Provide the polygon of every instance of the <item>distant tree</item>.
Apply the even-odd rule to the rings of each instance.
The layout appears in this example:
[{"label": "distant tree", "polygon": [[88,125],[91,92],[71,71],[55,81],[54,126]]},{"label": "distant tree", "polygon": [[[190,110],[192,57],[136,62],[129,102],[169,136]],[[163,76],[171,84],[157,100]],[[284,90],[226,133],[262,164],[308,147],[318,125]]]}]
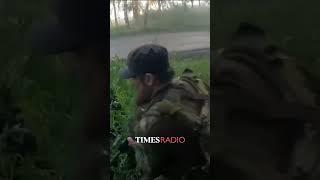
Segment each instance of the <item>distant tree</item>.
[{"label": "distant tree", "polygon": [[133,18],[136,20],[138,18],[140,9],[140,1],[134,0],[133,0],[131,6],[132,4]]},{"label": "distant tree", "polygon": [[175,7],[176,6],[175,1],[176,0],[173,0],[169,1],[169,3],[171,7]]},{"label": "distant tree", "polygon": [[120,7],[121,3],[121,0],[117,0],[117,5],[119,10],[121,6]]},{"label": "distant tree", "polygon": [[158,11],[161,12],[161,0],[157,0],[158,6]]},{"label": "distant tree", "polygon": [[195,0],[190,0],[191,2],[192,7],[193,9],[194,1]]},{"label": "distant tree", "polygon": [[149,4],[150,4],[149,0],[147,0],[145,8],[144,17],[144,29],[146,29],[147,25],[148,18],[149,8]]},{"label": "distant tree", "polygon": [[128,29],[129,27],[130,29],[130,25],[128,15],[128,9],[129,11],[128,5],[128,1],[126,0],[122,0],[123,2],[124,17],[125,23]]},{"label": "distant tree", "polygon": [[199,2],[199,8],[201,5],[201,0],[197,1]]},{"label": "distant tree", "polygon": [[[117,14],[116,3],[115,5],[115,0],[112,0],[112,3],[114,11],[115,25],[117,28],[118,26]],[[110,20],[110,22],[111,22],[111,21]]]},{"label": "distant tree", "polygon": [[163,10],[169,7],[170,3],[170,0],[161,0],[161,4],[162,10]]},{"label": "distant tree", "polygon": [[[158,11],[162,11],[161,10],[161,2],[160,1],[162,0],[158,1],[160,0],[147,0],[148,3],[149,1],[149,7],[152,6],[153,6],[157,5],[158,9]],[[160,2],[160,6],[159,7],[159,2]],[[160,10],[159,9],[160,7]]]},{"label": "distant tree", "polygon": [[187,0],[183,0],[184,11],[185,10],[187,10]]}]

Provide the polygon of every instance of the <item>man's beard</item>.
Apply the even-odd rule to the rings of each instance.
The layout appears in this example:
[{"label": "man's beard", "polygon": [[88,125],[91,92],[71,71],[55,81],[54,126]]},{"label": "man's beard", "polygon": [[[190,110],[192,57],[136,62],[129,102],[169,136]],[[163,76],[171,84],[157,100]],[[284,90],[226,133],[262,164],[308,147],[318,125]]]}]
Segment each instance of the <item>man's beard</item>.
[{"label": "man's beard", "polygon": [[153,90],[151,89],[153,88],[147,87],[144,86],[142,89],[140,89],[138,93],[136,102],[138,106],[141,106],[149,102],[150,102]]}]

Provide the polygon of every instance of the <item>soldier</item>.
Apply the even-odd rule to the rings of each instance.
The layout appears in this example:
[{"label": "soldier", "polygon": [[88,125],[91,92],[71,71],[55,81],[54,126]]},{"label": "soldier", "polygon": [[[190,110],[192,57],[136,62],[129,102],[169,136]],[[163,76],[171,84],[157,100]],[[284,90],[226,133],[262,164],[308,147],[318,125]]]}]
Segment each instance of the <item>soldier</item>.
[{"label": "soldier", "polygon": [[[130,52],[127,60],[128,68],[122,72],[122,77],[126,79],[130,79],[137,93],[136,103],[138,107],[137,114],[137,118],[130,124],[130,131],[131,137],[128,138],[129,144],[135,149],[137,164],[143,173],[141,179],[145,180],[162,179],[170,179],[174,180],[185,179],[205,179],[209,177],[207,169],[210,162],[210,158],[205,148],[205,143],[209,133],[209,87],[202,81],[193,75],[192,71],[187,69],[179,79],[173,79],[174,73],[169,64],[168,53],[166,48],[159,45],[150,44],[146,44]],[[185,137],[185,143],[181,144],[138,144],[132,139],[137,136],[142,137]]]},{"label": "soldier", "polygon": [[215,126],[214,143],[215,172],[216,177],[245,180],[290,179],[318,179],[319,175],[315,170],[320,166],[316,159],[319,159],[318,141],[319,135],[318,114],[319,110],[314,101],[314,94],[310,89],[306,88],[303,74],[298,69],[294,58],[276,45],[269,42],[265,31],[258,26],[250,23],[241,23],[233,35],[229,44],[215,57],[212,66],[214,89],[213,93],[214,107],[213,117]]}]

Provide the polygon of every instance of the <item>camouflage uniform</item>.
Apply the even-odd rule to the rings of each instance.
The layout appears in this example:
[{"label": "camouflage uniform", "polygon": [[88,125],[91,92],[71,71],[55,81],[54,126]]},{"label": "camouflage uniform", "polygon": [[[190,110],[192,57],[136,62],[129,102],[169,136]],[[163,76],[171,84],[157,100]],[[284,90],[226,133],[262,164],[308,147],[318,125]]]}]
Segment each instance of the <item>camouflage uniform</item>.
[{"label": "camouflage uniform", "polygon": [[[185,179],[207,179],[207,172],[203,169],[208,163],[208,158],[200,146],[201,136],[199,132],[200,126],[205,126],[209,132],[209,121],[204,122],[201,116],[209,119],[209,104],[204,105],[203,100],[208,98],[208,87],[203,86],[194,87],[189,83],[180,79],[176,79],[162,85],[153,95],[150,102],[138,107],[137,118],[131,124],[130,128],[132,137],[185,137],[186,141],[184,144],[135,144],[134,147],[136,154],[137,165],[141,169],[143,174],[141,179],[145,180],[162,179],[170,179],[174,180]],[[145,46],[142,51],[152,51],[152,46]],[[198,93],[198,87],[201,88],[204,94]],[[178,117],[178,112],[184,112],[179,114],[183,116]],[[186,72],[185,74],[192,75],[192,73]]]},{"label": "camouflage uniform", "polygon": [[[307,134],[319,128],[318,119],[313,117],[319,117],[318,110],[315,106],[313,93],[304,85],[304,76],[300,74],[293,58],[288,56],[286,52],[269,42],[265,33],[260,27],[246,23],[241,23],[237,31],[233,34],[233,38],[229,45],[216,56],[212,66],[214,89],[213,93],[214,107],[213,119],[215,120],[214,147],[215,167],[216,177],[222,177],[226,179],[251,180],[315,179],[319,177],[316,171],[319,166],[315,160],[319,158],[318,147],[319,133]],[[303,129],[307,125],[311,127]]]}]

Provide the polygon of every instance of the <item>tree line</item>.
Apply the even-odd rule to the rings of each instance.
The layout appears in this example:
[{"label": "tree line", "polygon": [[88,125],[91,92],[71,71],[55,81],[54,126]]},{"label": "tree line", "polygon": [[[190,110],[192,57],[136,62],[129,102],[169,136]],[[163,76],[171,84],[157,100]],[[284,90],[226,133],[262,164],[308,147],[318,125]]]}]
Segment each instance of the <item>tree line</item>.
[{"label": "tree line", "polygon": [[[151,9],[151,7],[156,7],[158,12],[160,12],[164,10],[165,9],[174,7],[183,6],[185,10],[188,8],[193,8],[197,2],[198,7],[211,5],[210,4],[210,0],[178,0],[180,1],[174,0],[111,0],[109,6],[113,8],[114,26],[117,27],[119,26],[119,12],[117,11],[121,10],[123,14],[125,24],[127,28],[130,28],[129,13],[132,12],[133,16],[133,20],[135,20],[141,15],[140,12],[142,12],[143,18],[143,23],[144,29],[147,25],[148,21],[148,15]],[[192,6],[188,6],[188,3],[192,4],[190,5]]]}]

